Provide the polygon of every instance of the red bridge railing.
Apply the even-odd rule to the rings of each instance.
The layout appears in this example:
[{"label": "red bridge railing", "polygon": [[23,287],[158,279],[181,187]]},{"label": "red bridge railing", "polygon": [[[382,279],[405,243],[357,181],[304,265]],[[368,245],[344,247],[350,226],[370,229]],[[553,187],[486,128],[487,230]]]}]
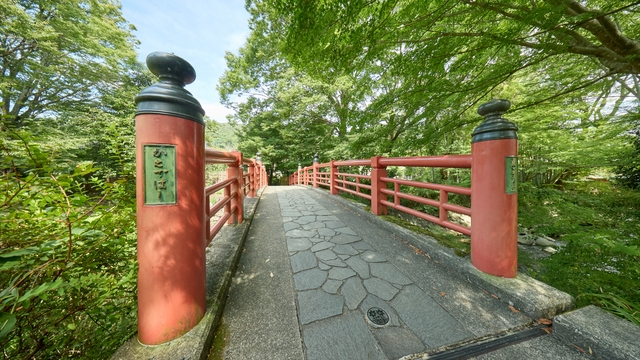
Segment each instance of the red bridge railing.
[{"label": "red bridge railing", "polygon": [[[205,164],[227,164],[227,179],[205,187],[205,196],[206,240],[208,245],[213,240],[224,224],[242,223],[243,219],[243,197],[255,197],[257,190],[266,185],[266,172],[261,163],[253,159],[245,159],[240,152],[225,152],[206,148],[205,153]],[[223,189],[223,197],[211,206],[211,196],[215,194]],[[211,221],[214,217],[218,218],[211,227]],[[241,170],[245,164],[248,171]],[[220,210],[224,212],[219,215]]]},{"label": "red bridge railing", "polygon": [[[372,214],[383,215],[391,208],[471,236],[471,262],[479,269],[490,274],[506,277],[515,277],[517,273],[517,127],[500,116],[511,104],[505,100],[496,100],[480,106],[478,113],[486,117],[485,121],[473,131],[471,154],[422,157],[386,158],[378,155],[369,159],[332,161],[320,164],[314,159],[313,165],[301,168],[289,177],[289,185],[311,185],[316,188],[321,186],[329,188],[332,195],[344,192],[369,200]],[[467,168],[471,170],[471,188],[418,181],[387,176],[387,167]],[[438,199],[432,199],[402,191],[403,187],[433,190],[439,192]],[[449,194],[457,194],[471,197],[471,207],[460,206],[449,202]],[[471,227],[450,221],[448,216],[451,212],[471,216]],[[438,217],[405,205],[407,201],[438,208]],[[358,168],[358,171],[349,172],[348,168]]]},{"label": "red bridge railing", "polygon": [[[385,215],[388,207],[423,219],[462,233],[466,235],[471,235],[471,228],[449,221],[449,211],[471,216],[471,208],[448,203],[449,193],[471,196],[471,188],[423,182],[404,179],[386,177],[386,168],[392,166],[418,167],[461,168],[471,168],[471,155],[448,155],[446,156],[423,157],[389,158],[377,156],[370,159],[338,161],[333,161],[300,169],[301,177],[295,172],[290,178],[290,184],[311,185],[316,188],[320,186],[329,188],[332,194],[337,194],[341,191],[357,196],[370,201],[372,214]],[[412,187],[439,191],[439,201],[401,191],[401,186]],[[438,208],[440,213],[438,217],[416,210],[401,204],[401,199]],[[350,167],[366,167],[371,169],[363,175],[339,171],[339,167],[344,169]],[[299,177],[301,182],[295,182]]]}]

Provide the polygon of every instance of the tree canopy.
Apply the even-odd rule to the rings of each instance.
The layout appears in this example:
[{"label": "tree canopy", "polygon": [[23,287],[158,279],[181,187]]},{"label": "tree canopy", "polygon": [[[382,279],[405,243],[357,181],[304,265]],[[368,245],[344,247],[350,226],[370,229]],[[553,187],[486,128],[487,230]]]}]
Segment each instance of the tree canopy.
[{"label": "tree canopy", "polygon": [[[508,117],[520,125],[522,164],[535,164],[539,171],[614,165],[621,163],[633,149],[631,131],[638,127],[640,28],[636,25],[640,19],[638,3],[593,0],[584,2],[561,0],[479,1],[421,0],[343,1],[258,0],[248,2],[252,33],[238,55],[227,54],[228,71],[221,80],[219,89],[226,104],[238,110],[235,121],[254,129],[254,137],[265,139],[274,135],[250,123],[268,112],[271,123],[292,124],[299,131],[309,122],[324,122],[329,128],[317,127],[313,149],[326,158],[366,157],[378,154],[390,156],[431,155],[468,151],[470,133],[480,120],[474,111],[481,102],[494,98],[508,98],[514,105]],[[286,154],[296,153],[295,146],[289,141]],[[310,160],[310,155],[299,153],[298,157]]]},{"label": "tree canopy", "polygon": [[24,119],[36,117],[45,114],[58,114],[64,111],[87,109],[101,105],[101,99],[104,94],[115,90],[127,76],[127,72],[136,62],[135,46],[137,41],[130,32],[133,28],[122,16],[119,3],[112,0],[98,0],[94,1],[68,0],[54,2],[41,0],[0,0],[0,93],[2,104],[2,115],[9,116],[15,126],[22,125]]}]

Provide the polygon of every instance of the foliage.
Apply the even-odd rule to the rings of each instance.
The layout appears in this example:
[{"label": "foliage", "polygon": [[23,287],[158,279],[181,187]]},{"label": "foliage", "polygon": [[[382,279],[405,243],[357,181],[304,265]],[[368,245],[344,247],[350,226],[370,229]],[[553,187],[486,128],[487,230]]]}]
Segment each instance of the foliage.
[{"label": "foliage", "polygon": [[[135,331],[135,287],[136,281],[135,242],[135,208],[132,166],[122,168],[117,179],[106,181],[95,175],[98,171],[91,162],[79,162],[71,170],[63,163],[58,163],[53,149],[37,145],[29,131],[15,129],[4,121],[0,133],[2,150],[0,188],[0,207],[4,215],[0,223],[0,229],[3,234],[0,256],[0,304],[2,315],[0,342],[7,357],[16,359],[73,357],[94,358],[106,357]],[[132,155],[119,153],[120,149],[115,147],[110,150],[124,158]]]},{"label": "foliage", "polygon": [[617,167],[616,169],[619,174],[616,178],[617,182],[623,185],[636,190],[640,189],[640,129],[635,131],[635,138],[633,142],[633,150],[625,162]]},{"label": "foliage", "polygon": [[[536,234],[549,236],[567,243],[558,253],[532,265],[533,271],[531,275],[576,297],[576,306],[581,307],[589,304],[604,305],[604,309],[615,310],[613,304],[620,304],[625,301],[632,307],[640,302],[640,238],[638,238],[640,218],[640,193],[605,182],[593,181],[565,182],[564,189],[549,187],[541,188],[522,183],[519,192],[519,220],[520,226]],[[610,298],[607,303],[602,296],[594,296],[585,294],[604,294]],[[612,312],[620,314],[627,310],[621,308]]]},{"label": "foliage", "polygon": [[[205,136],[205,140],[208,147],[229,151],[237,150],[238,146],[238,138],[235,133],[231,124],[226,122],[220,123],[214,120],[205,119],[206,125]],[[254,157],[253,153],[250,157]]]},{"label": "foliage", "polygon": [[130,32],[133,28],[121,15],[119,2],[111,0],[82,1],[0,0],[0,107],[2,111],[0,122],[0,228],[0,339],[6,358],[106,358],[136,330],[136,309],[135,212],[133,98],[142,88],[151,84],[153,77],[135,58],[134,46],[137,42]]},{"label": "foliage", "polygon": [[127,71],[135,65],[135,40],[130,32],[133,28],[121,15],[119,3],[112,0],[100,0],[88,2],[77,0],[54,2],[43,0],[0,0],[0,99],[3,103],[2,114],[12,116],[7,120],[17,127],[23,126],[23,121],[42,115],[58,114],[65,111],[78,111],[101,106],[101,99],[103,94],[117,91],[118,87],[128,76]]}]

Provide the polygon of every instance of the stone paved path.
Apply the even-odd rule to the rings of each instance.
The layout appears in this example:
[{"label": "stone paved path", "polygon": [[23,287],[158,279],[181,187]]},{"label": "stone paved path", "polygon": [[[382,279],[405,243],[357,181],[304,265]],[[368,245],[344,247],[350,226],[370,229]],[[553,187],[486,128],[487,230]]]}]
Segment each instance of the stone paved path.
[{"label": "stone paved path", "polygon": [[[302,190],[278,191],[278,196],[297,297],[299,316],[307,359],[379,359],[394,358],[473,338],[474,334],[430,297],[405,274],[390,262],[384,254],[378,251],[330,211]],[[372,308],[384,309],[390,320],[386,326],[379,326],[368,320],[367,311]]]}]

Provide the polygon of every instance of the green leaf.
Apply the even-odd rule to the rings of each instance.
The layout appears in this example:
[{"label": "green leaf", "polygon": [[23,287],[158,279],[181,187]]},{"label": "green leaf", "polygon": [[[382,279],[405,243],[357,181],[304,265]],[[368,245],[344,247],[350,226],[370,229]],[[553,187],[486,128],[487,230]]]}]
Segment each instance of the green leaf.
[{"label": "green leaf", "polygon": [[64,284],[63,280],[59,279],[53,282],[44,283],[37,287],[28,291],[19,298],[16,302],[20,302],[36,297],[46,298],[45,292],[57,289],[65,285]]},{"label": "green leaf", "polygon": [[76,329],[76,325],[73,323],[69,323],[67,326],[68,329],[70,330],[74,330]]},{"label": "green leaf", "polygon": [[16,317],[12,314],[4,312],[0,313],[0,340],[4,339],[8,334],[15,326],[16,322]]}]

